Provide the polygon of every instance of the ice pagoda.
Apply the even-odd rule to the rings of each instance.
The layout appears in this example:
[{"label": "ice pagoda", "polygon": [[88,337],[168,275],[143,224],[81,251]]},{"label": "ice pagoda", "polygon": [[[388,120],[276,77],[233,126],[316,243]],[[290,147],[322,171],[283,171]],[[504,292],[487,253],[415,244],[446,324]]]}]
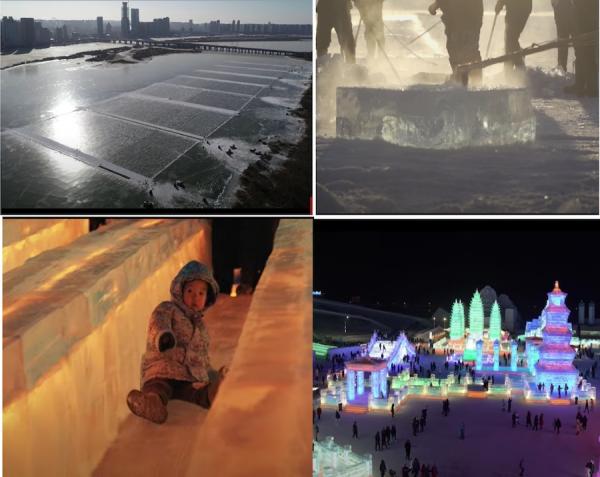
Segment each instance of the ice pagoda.
[{"label": "ice pagoda", "polygon": [[571,390],[575,390],[578,372],[573,363],[575,351],[570,345],[572,334],[571,324],[567,322],[570,312],[565,303],[567,294],[561,291],[557,280],[554,289],[548,295],[548,301],[540,317],[543,324],[542,333],[542,343],[539,349],[539,359],[535,366],[536,382],[545,384],[548,389],[552,383],[556,389],[560,385],[563,389],[566,383]]}]

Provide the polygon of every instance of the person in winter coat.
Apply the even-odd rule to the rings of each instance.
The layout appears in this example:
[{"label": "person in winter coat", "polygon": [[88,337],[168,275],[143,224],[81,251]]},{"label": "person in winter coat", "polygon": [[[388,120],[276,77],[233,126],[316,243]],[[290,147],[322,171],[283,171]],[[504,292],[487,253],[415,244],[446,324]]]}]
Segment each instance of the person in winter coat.
[{"label": "person in winter coat", "polygon": [[[525,27],[532,10],[532,0],[498,0],[495,7],[496,14],[499,14],[503,8],[506,8],[505,26],[505,54],[517,52],[521,50],[519,42],[519,38]],[[524,70],[525,64],[522,57],[516,57],[504,63],[504,67],[506,75],[510,78],[513,71],[519,69]]]},{"label": "person in winter coat", "polygon": [[387,467],[384,460],[382,458],[380,465],[380,467],[381,477],[384,477],[387,469]]},{"label": "person in winter coat", "polygon": [[200,262],[191,261],[182,268],[172,282],[170,288],[171,300],[160,303],[151,314],[148,329],[146,351],[142,358],[141,367],[141,390],[131,390],[127,397],[128,407],[134,414],[158,424],[165,422],[167,418],[167,402],[172,399],[185,400],[209,409],[216,396],[220,384],[225,376],[227,369],[223,366],[218,372],[212,369],[208,355],[209,337],[202,319],[204,311],[215,303],[219,292],[219,288],[209,268]]},{"label": "person in winter coat", "polygon": [[479,49],[479,41],[483,18],[483,0],[435,0],[428,8],[430,15],[436,15],[438,9],[442,10],[442,20],[445,26],[445,31],[447,39],[446,45],[453,74],[453,80],[466,86],[470,83],[476,85],[481,83],[482,73],[481,69],[474,69],[469,73],[456,70],[459,65],[481,61],[481,55]]},{"label": "person in winter coat", "polygon": [[364,35],[367,46],[367,58],[374,59],[377,51],[381,52],[385,47],[385,41],[383,15],[383,0],[354,0],[355,5],[359,11],[362,20],[364,24]]}]

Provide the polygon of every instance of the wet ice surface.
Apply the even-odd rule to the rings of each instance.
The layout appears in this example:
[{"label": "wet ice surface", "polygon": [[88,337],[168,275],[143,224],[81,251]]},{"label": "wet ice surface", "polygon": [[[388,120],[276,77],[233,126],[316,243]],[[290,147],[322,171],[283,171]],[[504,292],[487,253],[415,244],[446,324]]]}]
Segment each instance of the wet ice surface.
[{"label": "wet ice surface", "polygon": [[[283,57],[213,54],[160,56],[136,65],[89,65],[76,60],[20,67],[2,72],[2,207],[42,207],[139,208],[147,199],[157,207],[226,207],[231,205],[239,176],[248,165],[260,158],[255,152],[265,146],[260,142],[276,139],[294,141],[302,134],[302,123],[288,113],[297,106],[312,73],[311,63]],[[279,77],[294,80],[293,85],[277,81]],[[175,180],[184,181],[185,188],[174,188]],[[274,156],[274,162],[285,158]],[[26,92],[22,84],[30,84]]]},{"label": "wet ice surface", "polygon": [[[572,74],[561,75],[555,70],[556,50],[526,57],[528,84],[536,122],[536,140],[530,144],[506,146],[474,147],[458,150],[441,151],[424,148],[401,147],[380,141],[335,139],[335,122],[319,114],[325,110],[335,119],[334,104],[318,96],[317,135],[317,205],[319,213],[527,213],[536,214],[543,213],[598,214],[598,100],[593,98],[579,98],[564,93],[562,88],[575,82]],[[386,35],[388,50],[402,79],[397,87],[405,87],[411,84],[442,83],[450,71],[445,51],[444,27],[439,26],[410,47],[424,59],[415,58],[400,45],[397,39],[407,42],[438,20],[425,14],[408,13],[404,15],[388,15]],[[521,44],[525,45],[556,37],[553,15],[547,13],[534,13],[523,32]],[[497,87],[499,77],[503,79],[501,64],[484,70],[484,80],[492,87]],[[498,20],[491,55],[501,54],[504,22],[503,15]],[[480,47],[484,48],[490,33],[494,13],[485,15]],[[357,49],[359,56],[366,54],[361,33]],[[377,75],[382,76],[387,63],[382,60]],[[573,53],[571,48],[569,60],[570,71]],[[318,82],[317,92],[324,89]]]}]

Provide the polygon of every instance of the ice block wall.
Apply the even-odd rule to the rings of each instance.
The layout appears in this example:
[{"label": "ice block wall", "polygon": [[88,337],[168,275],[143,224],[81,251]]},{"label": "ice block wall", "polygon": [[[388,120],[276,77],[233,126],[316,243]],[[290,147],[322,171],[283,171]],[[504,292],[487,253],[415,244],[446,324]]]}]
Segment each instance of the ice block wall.
[{"label": "ice block wall", "polygon": [[337,111],[336,130],[338,138],[371,140],[380,139],[400,146],[433,149],[454,149],[472,146],[505,145],[530,142],[535,139],[536,121],[529,94],[526,89],[470,90],[456,87],[421,86],[405,89],[394,89],[359,87],[337,87]]},{"label": "ice block wall", "polygon": [[48,250],[65,245],[88,232],[89,228],[89,219],[5,219],[3,223],[3,274],[21,265],[28,259]]},{"label": "ice block wall", "polygon": [[276,235],[274,247],[254,295],[229,373],[204,424],[192,438],[195,450],[185,475],[192,476],[307,476],[311,474],[311,398],[312,286],[312,220],[282,220]]},{"label": "ice block wall", "polygon": [[16,476],[55,475],[73,476],[90,475],[117,434],[118,426],[129,413],[123,400],[130,389],[139,386],[139,364],[145,345],[148,318],[156,305],[169,297],[170,282],[183,264],[193,259],[210,262],[210,224],[201,220],[144,219],[119,221],[80,238],[66,246],[47,251],[4,274],[3,355],[3,474]]}]

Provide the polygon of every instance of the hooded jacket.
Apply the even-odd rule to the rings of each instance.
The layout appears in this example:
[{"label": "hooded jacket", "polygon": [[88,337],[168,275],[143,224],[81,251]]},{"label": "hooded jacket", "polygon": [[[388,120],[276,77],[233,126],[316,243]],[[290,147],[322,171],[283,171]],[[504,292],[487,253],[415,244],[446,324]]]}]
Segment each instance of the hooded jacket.
[{"label": "hooded jacket", "polygon": [[[207,299],[205,309],[214,304],[219,291],[218,285],[213,277],[210,269],[205,265],[196,261],[191,261],[182,268],[172,282],[170,288],[171,300],[160,303],[153,312],[148,327],[146,351],[142,358],[141,369],[141,382],[142,386],[149,380],[157,378],[177,380],[192,382],[208,383],[211,369],[208,353],[209,345],[209,337],[202,319],[203,313],[197,312],[186,306],[183,300],[183,289],[186,283],[195,280],[205,281],[208,285]],[[159,340],[166,334],[171,334],[175,346],[161,352],[159,348]]]}]

